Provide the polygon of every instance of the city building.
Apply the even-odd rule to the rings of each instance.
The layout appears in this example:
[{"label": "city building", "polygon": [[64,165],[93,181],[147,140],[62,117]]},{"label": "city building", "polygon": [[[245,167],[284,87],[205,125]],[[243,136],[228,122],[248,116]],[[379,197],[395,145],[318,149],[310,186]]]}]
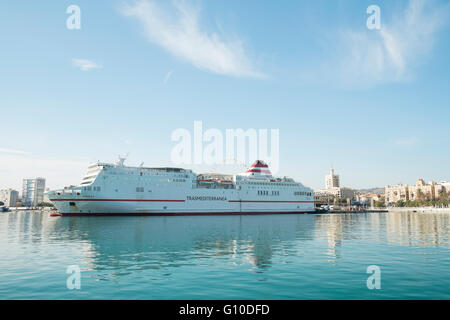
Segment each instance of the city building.
[{"label": "city building", "polygon": [[444,194],[450,194],[450,182],[442,181],[442,182],[435,184],[434,192],[434,196],[435,198],[439,198]]},{"label": "city building", "polygon": [[357,194],[355,199],[361,203],[365,203],[367,205],[371,205],[369,206],[374,207],[376,202],[380,201],[384,202],[384,195],[376,193],[365,193],[361,194]]},{"label": "city building", "polygon": [[431,181],[428,185],[423,179],[419,179],[416,183],[416,185],[410,186],[408,186],[408,200],[422,200],[431,199],[429,200],[436,198],[435,195],[435,182]]},{"label": "city building", "polygon": [[331,196],[334,198],[347,199],[353,199],[355,195],[355,191],[353,189],[342,187],[340,187],[340,180],[339,175],[336,175],[332,167],[329,174],[325,176],[325,189],[320,189],[315,191],[315,198],[323,200]]},{"label": "city building", "polygon": [[404,185],[400,184],[396,186],[389,186],[389,185],[385,187],[385,198],[387,203],[390,204],[396,203],[398,201],[417,201],[432,200],[439,199],[443,195],[450,195],[450,182],[444,182],[436,183],[433,181],[427,183],[422,179],[418,179],[415,185]]},{"label": "city building", "polygon": [[19,196],[19,192],[15,190],[11,189],[3,189],[5,190],[0,190],[0,202],[3,202],[6,207],[16,207],[16,205],[18,201]]},{"label": "city building", "polygon": [[22,202],[23,206],[32,207],[36,206],[40,203],[43,202],[45,189],[45,178],[37,178],[33,179],[23,179]]},{"label": "city building", "polygon": [[385,199],[387,203],[394,203],[400,200],[405,201],[409,200],[409,194],[408,187],[409,186],[400,184],[396,186],[389,186],[389,185],[385,187]]},{"label": "city building", "polygon": [[335,176],[333,167],[331,167],[330,172],[330,174],[325,176],[325,188],[328,189],[335,188],[339,188],[340,186],[339,175],[336,175]]},{"label": "city building", "polygon": [[375,201],[379,201],[383,199],[385,197],[381,194],[375,193],[367,193],[363,194],[360,194],[356,195],[356,200],[362,202],[368,202],[372,200],[372,199]]},{"label": "city building", "polygon": [[356,192],[352,189],[343,187],[334,187],[332,188],[320,189],[315,192],[319,195],[321,194],[328,195],[335,197],[335,198],[350,199],[354,198]]},{"label": "city building", "polygon": [[327,205],[334,203],[330,199],[330,195],[326,193],[318,192],[320,191],[315,191],[314,194],[314,201],[316,206]]}]

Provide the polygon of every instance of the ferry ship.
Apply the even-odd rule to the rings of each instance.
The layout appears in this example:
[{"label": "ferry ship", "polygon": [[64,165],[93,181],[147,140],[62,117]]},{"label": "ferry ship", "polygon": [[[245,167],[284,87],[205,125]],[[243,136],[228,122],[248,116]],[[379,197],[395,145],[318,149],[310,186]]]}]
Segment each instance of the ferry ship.
[{"label": "ferry ship", "polygon": [[116,163],[106,163],[98,162],[89,166],[87,172],[80,185],[47,192],[49,198],[61,215],[219,215],[309,213],[315,211],[313,190],[287,177],[279,178],[273,177],[267,164],[259,160],[252,164],[250,168],[242,174],[232,175],[209,173],[197,174],[188,169],[165,167],[158,168],[125,166],[125,158],[120,157]]}]

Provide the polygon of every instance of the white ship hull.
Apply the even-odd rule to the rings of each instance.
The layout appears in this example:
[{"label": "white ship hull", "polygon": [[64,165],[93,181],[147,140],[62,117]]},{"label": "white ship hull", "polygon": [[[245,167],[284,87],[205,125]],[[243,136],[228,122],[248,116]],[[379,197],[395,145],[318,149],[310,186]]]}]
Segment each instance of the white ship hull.
[{"label": "white ship hull", "polygon": [[48,193],[49,198],[62,215],[213,215],[256,214],[303,213],[314,212],[313,191],[290,179],[276,179],[266,175],[242,176],[238,175],[234,176],[232,181],[225,181],[217,179],[204,179],[189,170],[173,168],[149,168],[129,167],[106,164],[98,164],[90,167],[87,175],[80,186],[62,190],[52,191]]}]

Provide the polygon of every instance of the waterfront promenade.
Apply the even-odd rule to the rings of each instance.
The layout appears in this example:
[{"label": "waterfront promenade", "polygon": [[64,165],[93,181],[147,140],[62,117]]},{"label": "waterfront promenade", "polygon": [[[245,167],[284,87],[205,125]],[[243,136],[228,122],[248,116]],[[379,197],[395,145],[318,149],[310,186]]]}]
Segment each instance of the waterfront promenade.
[{"label": "waterfront promenade", "polygon": [[450,207],[437,208],[435,207],[390,207],[386,209],[390,212],[409,212],[430,213],[449,213],[450,215]]}]

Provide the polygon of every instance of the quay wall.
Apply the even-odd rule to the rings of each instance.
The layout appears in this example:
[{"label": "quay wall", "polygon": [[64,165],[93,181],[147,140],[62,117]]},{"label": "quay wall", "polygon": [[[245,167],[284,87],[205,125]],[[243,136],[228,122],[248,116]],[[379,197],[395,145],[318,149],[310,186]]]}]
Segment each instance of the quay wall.
[{"label": "quay wall", "polygon": [[437,208],[433,207],[392,207],[388,208],[389,213],[390,212],[411,212],[430,213],[450,213],[450,207]]}]

